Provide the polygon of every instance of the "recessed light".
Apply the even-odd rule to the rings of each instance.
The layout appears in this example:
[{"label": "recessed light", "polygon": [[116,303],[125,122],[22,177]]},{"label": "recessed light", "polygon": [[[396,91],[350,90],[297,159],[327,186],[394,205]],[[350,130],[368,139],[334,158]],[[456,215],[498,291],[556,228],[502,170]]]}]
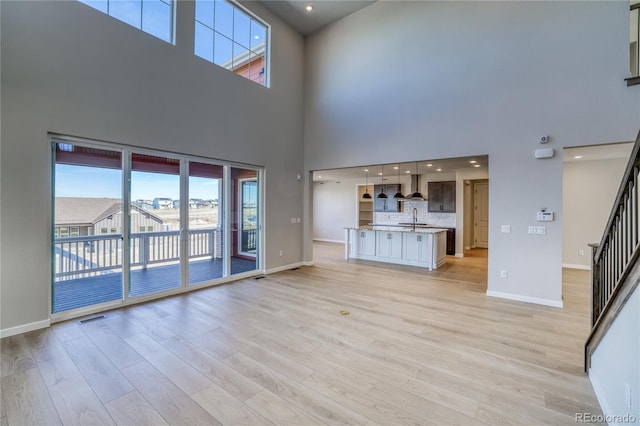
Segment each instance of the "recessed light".
[{"label": "recessed light", "polygon": [[397,166],[396,166],[392,169],[397,170],[400,168]]},{"label": "recessed light", "polygon": [[475,164],[474,167],[479,168],[477,167],[481,167],[481,165],[477,164]]},{"label": "recessed light", "polygon": [[434,165],[430,164],[425,165],[428,167],[432,167]]},{"label": "recessed light", "polygon": [[580,159],[584,157],[581,155],[577,155],[572,157],[575,159]]},{"label": "recessed light", "polygon": [[378,175],[382,176],[384,174],[382,172],[378,172]]},{"label": "recessed light", "polygon": [[309,12],[313,11],[313,9],[314,9],[312,5],[307,5],[305,8],[306,11]]},{"label": "recessed light", "polygon": [[370,170],[368,169],[364,169],[365,172],[368,172]]},{"label": "recessed light", "polygon": [[443,170],[440,168],[438,168],[437,171],[440,172]]},{"label": "recessed light", "polygon": [[322,178],[321,174],[320,176],[319,174],[318,178]]},{"label": "recessed light", "polygon": [[471,164],[474,164],[478,162],[476,160],[472,160],[468,162]]},{"label": "recessed light", "polygon": [[408,170],[404,173],[409,174],[412,172],[409,170]]}]

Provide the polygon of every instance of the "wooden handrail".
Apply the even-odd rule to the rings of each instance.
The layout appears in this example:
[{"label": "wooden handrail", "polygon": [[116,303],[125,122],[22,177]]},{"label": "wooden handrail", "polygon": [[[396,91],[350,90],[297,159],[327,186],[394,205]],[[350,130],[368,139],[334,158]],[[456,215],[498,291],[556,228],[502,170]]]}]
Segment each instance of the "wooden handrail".
[{"label": "wooden handrail", "polygon": [[639,132],[629,160],[600,244],[592,244],[591,273],[592,301],[591,322],[592,330],[585,344],[585,372],[589,369],[591,355],[640,281],[640,265],[636,265],[640,256],[640,132]]}]

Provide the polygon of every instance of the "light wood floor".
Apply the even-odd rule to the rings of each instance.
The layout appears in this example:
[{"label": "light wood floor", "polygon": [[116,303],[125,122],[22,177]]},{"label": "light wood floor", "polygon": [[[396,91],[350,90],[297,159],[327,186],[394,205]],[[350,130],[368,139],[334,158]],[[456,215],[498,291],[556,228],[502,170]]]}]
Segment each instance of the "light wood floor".
[{"label": "light wood floor", "polygon": [[251,279],[106,313],[108,318],[80,325],[76,320],[57,324],[47,329],[2,339],[2,398],[1,425],[72,424],[199,424],[303,425],[500,424],[573,424],[577,412],[601,413],[589,382],[582,369],[583,344],[588,332],[588,271],[564,270],[564,310],[486,297],[487,252],[480,250],[463,259],[449,257],[446,265],[435,271],[342,259],[342,245],[321,243],[315,245],[315,266],[274,274],[260,280]]}]

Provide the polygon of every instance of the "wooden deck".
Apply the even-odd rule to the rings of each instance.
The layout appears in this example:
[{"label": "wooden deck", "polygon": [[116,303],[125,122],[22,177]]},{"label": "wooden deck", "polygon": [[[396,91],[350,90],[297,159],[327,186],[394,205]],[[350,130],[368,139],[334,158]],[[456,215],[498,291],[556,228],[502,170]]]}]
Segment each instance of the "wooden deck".
[{"label": "wooden deck", "polygon": [[[112,273],[103,275],[63,281],[54,283],[52,312],[56,313],[110,301],[123,299],[122,273]],[[170,265],[158,266],[132,270],[130,274],[130,298],[180,287],[180,271],[178,263]],[[189,283],[193,284],[211,280],[222,277],[222,259],[194,261],[189,263]],[[231,267],[231,273],[235,274],[252,270],[256,268],[256,262],[240,258],[232,258]]]}]

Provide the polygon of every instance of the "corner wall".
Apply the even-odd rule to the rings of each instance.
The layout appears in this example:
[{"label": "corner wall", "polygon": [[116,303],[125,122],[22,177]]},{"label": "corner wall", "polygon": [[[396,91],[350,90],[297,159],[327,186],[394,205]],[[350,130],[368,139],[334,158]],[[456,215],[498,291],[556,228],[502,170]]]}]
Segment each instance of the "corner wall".
[{"label": "corner wall", "polygon": [[[1,8],[1,188],[1,278],[0,329],[20,331],[47,324],[50,314],[49,290],[51,279],[51,159],[47,136],[48,132],[264,166],[266,171],[265,217],[266,269],[273,269],[302,261],[303,225],[290,223],[290,217],[302,217],[303,184],[295,176],[303,173],[303,113],[304,39],[255,1],[244,4],[272,25],[271,88],[265,88],[193,55],[194,1],[177,1],[177,41],[175,47],[77,1],[2,1]],[[286,254],[282,257],[277,256],[280,248]]]},{"label": "corner wall", "polygon": [[[640,128],[640,86],[626,87],[624,80],[628,75],[629,8],[626,2],[418,2],[398,1],[375,3],[335,23],[306,39],[305,169],[313,170],[407,161],[417,158],[444,158],[488,154],[490,159],[489,183],[490,239],[488,295],[562,307],[562,160],[560,154],[563,147],[633,140]],[[537,225],[536,212],[544,207],[556,212],[556,220],[546,224],[546,235],[527,235],[528,226]],[[557,156],[546,160],[536,160],[533,154],[542,135],[549,135]],[[511,225],[511,234],[500,233],[501,224]],[[500,279],[500,270],[507,270],[509,279]]]}]

